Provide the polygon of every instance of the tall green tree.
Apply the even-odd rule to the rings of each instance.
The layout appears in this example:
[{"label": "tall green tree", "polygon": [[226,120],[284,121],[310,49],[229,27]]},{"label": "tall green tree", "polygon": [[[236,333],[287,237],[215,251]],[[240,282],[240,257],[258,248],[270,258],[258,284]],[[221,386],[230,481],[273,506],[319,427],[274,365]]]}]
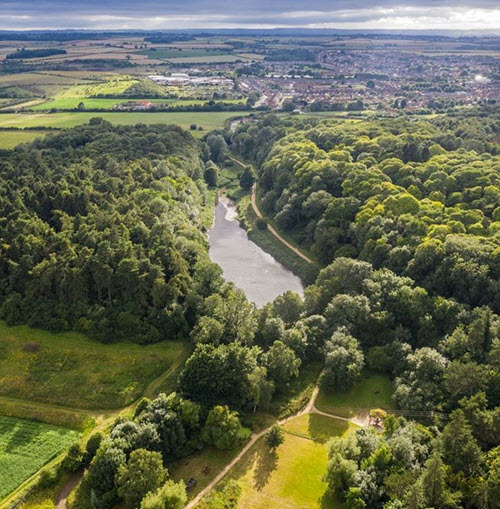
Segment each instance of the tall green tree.
[{"label": "tall green tree", "polygon": [[163,463],[161,454],[156,452],[151,452],[144,449],[137,449],[132,452],[126,465],[121,465],[116,476],[116,483],[118,494],[123,500],[126,507],[130,509],[134,509],[140,506],[142,500],[148,493],[157,491],[164,484],[167,474],[163,467]]}]

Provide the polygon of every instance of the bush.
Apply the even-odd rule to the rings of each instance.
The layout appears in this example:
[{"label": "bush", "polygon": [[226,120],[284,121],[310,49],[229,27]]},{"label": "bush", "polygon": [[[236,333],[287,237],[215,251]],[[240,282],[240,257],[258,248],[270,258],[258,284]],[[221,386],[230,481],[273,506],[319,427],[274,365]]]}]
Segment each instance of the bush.
[{"label": "bush", "polygon": [[84,453],[83,463],[88,466],[94,457],[102,442],[105,436],[103,432],[97,431],[90,436],[86,444],[85,455]]},{"label": "bush", "polygon": [[54,487],[58,481],[58,475],[55,469],[52,468],[47,470],[43,470],[40,474],[37,484],[37,487],[41,489],[46,489]]},{"label": "bush", "polygon": [[82,446],[78,443],[71,445],[65,457],[61,463],[60,468],[62,472],[73,473],[77,472],[83,465],[84,453]]}]

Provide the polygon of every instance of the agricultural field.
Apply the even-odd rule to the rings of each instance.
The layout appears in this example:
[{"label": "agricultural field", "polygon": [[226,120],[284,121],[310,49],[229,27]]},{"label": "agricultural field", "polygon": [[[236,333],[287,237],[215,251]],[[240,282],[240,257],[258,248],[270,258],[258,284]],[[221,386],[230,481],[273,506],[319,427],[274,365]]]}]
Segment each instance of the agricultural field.
[{"label": "agricultural field", "polygon": [[65,448],[78,439],[80,433],[72,430],[41,423],[9,417],[0,416],[0,499],[4,498]]},{"label": "agricultural field", "polygon": [[106,95],[112,95],[116,96],[122,94],[132,86],[138,82],[138,80],[125,75],[121,76],[118,75],[101,82],[92,82],[76,85],[69,88],[57,95],[57,99],[76,98],[87,98]]},{"label": "agricultural field", "polygon": [[337,509],[342,506],[326,494],[326,484],[323,480],[327,463],[327,445],[317,439],[318,432],[322,438],[344,435],[353,429],[345,422],[313,415],[304,415],[288,422],[285,426],[285,439],[275,452],[270,451],[264,440],[260,439],[248,452],[241,462],[235,466],[230,475],[241,486],[241,494],[238,500],[238,509],[257,508],[262,509],[274,509],[279,506],[292,509],[305,508],[324,508]]},{"label": "agricultural field", "polygon": [[176,47],[178,48],[161,48],[137,51],[135,54],[144,55],[151,59],[169,60],[174,58],[185,57],[193,58],[211,56],[229,55],[227,51],[186,48]]},{"label": "agricultural field", "polygon": [[379,373],[372,373],[368,372],[362,378],[352,389],[346,392],[327,392],[321,389],[316,401],[316,407],[320,410],[330,413],[346,417],[350,417],[354,415],[357,410],[367,410],[375,408],[392,409],[394,405],[392,398],[393,389],[391,381],[387,375]]},{"label": "agricultural field", "polygon": [[44,111],[53,109],[66,110],[73,110],[78,108],[81,102],[86,109],[93,109],[106,110],[111,109],[116,105],[126,101],[123,99],[87,98],[68,98],[66,99],[57,99],[39,104],[30,109],[34,111]]},{"label": "agricultural field", "polygon": [[29,143],[33,141],[38,138],[44,137],[48,133],[52,131],[23,130],[0,130],[0,149],[11,149],[22,143]]},{"label": "agricultural field", "polygon": [[228,54],[219,55],[219,56],[209,53],[204,56],[195,56],[191,57],[187,56],[183,56],[174,58],[169,58],[168,61],[172,63],[191,64],[202,63],[206,64],[213,63],[230,63],[238,61],[245,61],[246,59],[240,56]]},{"label": "agricultural field", "polygon": [[5,89],[9,87],[18,87],[24,94],[28,93],[40,97],[52,97],[74,86],[83,85],[87,83],[92,83],[93,81],[77,75],[69,75],[53,74],[38,72],[29,73],[9,74],[0,76],[0,89]]},{"label": "agricultural field", "polygon": [[[76,110],[82,102],[85,109],[96,110],[109,110],[118,105],[137,101],[137,99],[127,99],[119,98],[115,99],[97,98],[70,98],[66,99],[57,99],[39,104],[30,109],[34,111],[43,111],[55,109],[62,110]],[[197,105],[204,105],[209,101],[205,99],[190,99],[182,100],[164,98],[162,99],[152,98],[154,99],[144,99],[156,104],[166,104],[172,107],[187,107]],[[243,98],[241,99],[227,99],[217,100],[217,102],[222,102],[226,104],[242,104],[247,100]]]},{"label": "agricultural field", "polygon": [[171,389],[181,364],[188,352],[188,347],[185,343],[168,341],[146,346],[125,343],[101,344],[81,334],[73,332],[56,334],[23,326],[9,327],[0,321],[0,396],[80,409],[108,409],[119,408],[130,404],[142,396],[149,384],[166,372],[172,374],[162,382],[161,390]]},{"label": "agricultural field", "polygon": [[97,116],[114,124],[134,125],[138,123],[151,124],[175,124],[187,130],[193,123],[207,131],[223,128],[225,121],[232,117],[244,116],[246,112],[115,112],[104,113],[86,112],[63,112],[54,114],[44,113],[0,114],[0,127],[35,128],[41,128],[45,127],[62,129],[69,128],[86,123]]}]

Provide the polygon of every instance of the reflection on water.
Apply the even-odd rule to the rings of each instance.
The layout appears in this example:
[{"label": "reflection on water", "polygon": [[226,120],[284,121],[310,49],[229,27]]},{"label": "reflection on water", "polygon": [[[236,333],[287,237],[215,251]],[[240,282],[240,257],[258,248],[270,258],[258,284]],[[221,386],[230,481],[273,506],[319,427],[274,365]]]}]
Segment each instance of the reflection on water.
[{"label": "reflection on water", "polygon": [[215,220],[213,228],[209,231],[210,258],[222,267],[225,279],[232,282],[238,287],[244,290],[249,300],[261,307],[289,289],[303,296],[303,288],[301,280],[248,238],[246,231],[242,228],[236,218],[236,210],[227,198],[221,197],[215,211]]}]

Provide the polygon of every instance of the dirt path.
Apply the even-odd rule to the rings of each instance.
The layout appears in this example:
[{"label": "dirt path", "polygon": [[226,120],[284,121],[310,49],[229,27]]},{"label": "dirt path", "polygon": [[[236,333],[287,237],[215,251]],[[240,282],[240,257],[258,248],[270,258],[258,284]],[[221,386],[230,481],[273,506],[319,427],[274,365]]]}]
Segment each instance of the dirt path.
[{"label": "dirt path", "polygon": [[[278,240],[297,255],[307,262],[311,264],[314,262],[299,250],[283,238],[275,229],[272,225],[268,223],[267,228]],[[258,207],[256,197],[256,185],[255,183],[252,189],[251,203],[254,211],[259,218],[264,217]]]},{"label": "dirt path", "polygon": [[56,509],[66,509],[66,502],[68,497],[73,489],[83,476],[82,471],[69,480],[63,487],[58,497],[56,504]]},{"label": "dirt path", "polygon": [[[298,249],[283,238],[275,229],[271,224],[267,224],[267,229],[283,244],[297,255],[308,263],[312,264],[313,262],[310,258],[305,255]],[[263,218],[263,215],[259,209],[257,203],[256,195],[257,193],[257,186],[255,183],[252,188],[251,203],[253,209],[255,213],[259,218]],[[230,156],[230,159],[237,164],[245,168],[246,166],[244,163],[235,158]]]}]

